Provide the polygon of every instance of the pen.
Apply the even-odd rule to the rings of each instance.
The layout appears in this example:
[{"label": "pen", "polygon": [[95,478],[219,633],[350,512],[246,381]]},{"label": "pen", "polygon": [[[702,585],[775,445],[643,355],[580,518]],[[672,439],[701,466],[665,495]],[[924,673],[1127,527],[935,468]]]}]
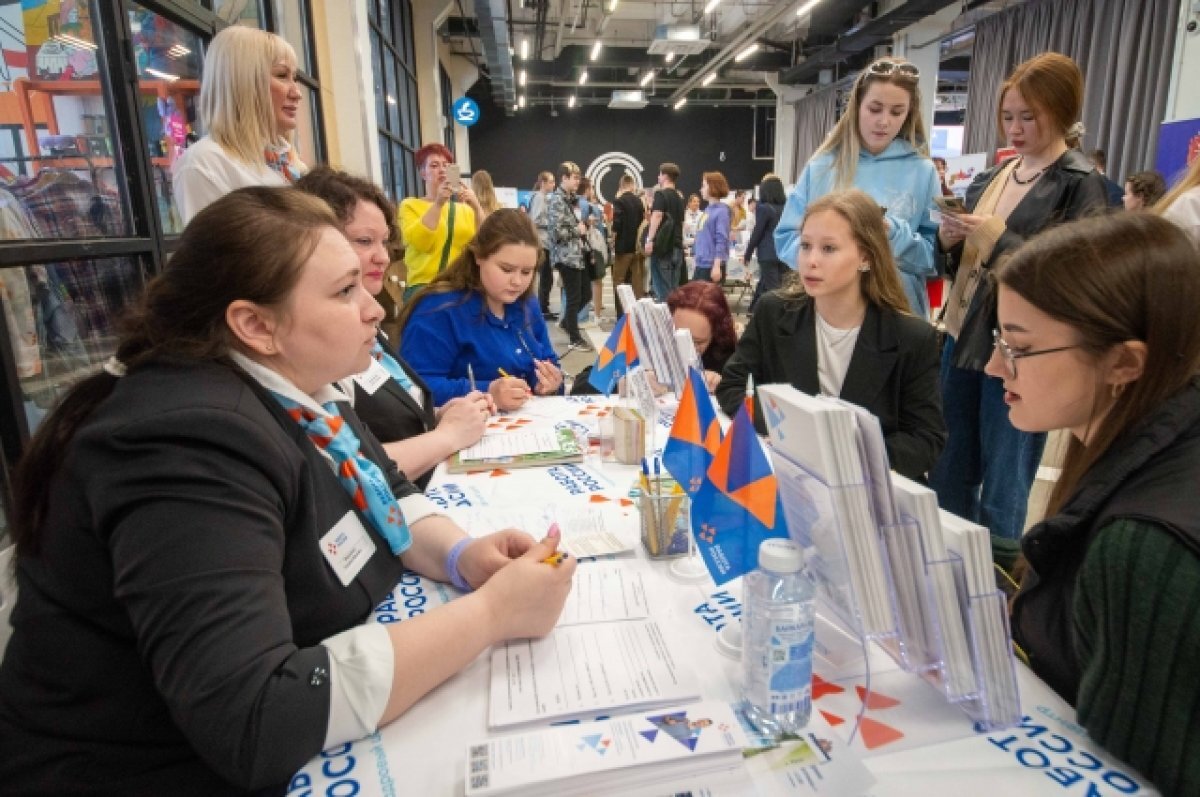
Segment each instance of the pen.
[{"label": "pen", "polygon": [[497,368],[498,371],[501,377],[506,378],[512,378],[510,374],[509,374],[502,368]]},{"label": "pen", "polygon": [[476,391],[476,382],[474,374],[472,365],[468,363],[467,367],[470,389],[472,392]]}]

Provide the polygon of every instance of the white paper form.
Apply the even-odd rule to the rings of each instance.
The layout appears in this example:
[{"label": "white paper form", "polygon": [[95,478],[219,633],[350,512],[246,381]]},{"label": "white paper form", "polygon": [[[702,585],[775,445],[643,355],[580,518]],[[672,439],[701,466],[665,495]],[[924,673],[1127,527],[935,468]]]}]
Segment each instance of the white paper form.
[{"label": "white paper form", "polygon": [[697,700],[700,689],[693,673],[676,658],[656,622],[648,620],[559,627],[544,639],[511,641],[492,649],[489,727],[498,728],[539,720],[571,718],[592,712],[636,708]]},{"label": "white paper form", "polygon": [[600,622],[645,619],[649,617],[646,589],[642,573],[618,562],[596,562],[581,565],[576,569],[573,585],[558,622],[559,627]]},{"label": "white paper form", "polygon": [[536,429],[527,431],[518,431],[501,435],[485,435],[476,444],[460,451],[460,458],[463,462],[518,456],[528,454],[558,451],[561,447],[557,433],[552,429]]},{"label": "white paper form", "polygon": [[593,557],[630,551],[636,545],[639,533],[637,512],[632,508],[625,509],[615,506],[549,504],[540,506],[500,508],[491,507],[481,508],[450,509],[446,513],[473,537],[480,537],[507,528],[517,528],[527,532],[536,538],[541,538],[553,523],[558,522],[562,536],[560,546],[577,558]]}]

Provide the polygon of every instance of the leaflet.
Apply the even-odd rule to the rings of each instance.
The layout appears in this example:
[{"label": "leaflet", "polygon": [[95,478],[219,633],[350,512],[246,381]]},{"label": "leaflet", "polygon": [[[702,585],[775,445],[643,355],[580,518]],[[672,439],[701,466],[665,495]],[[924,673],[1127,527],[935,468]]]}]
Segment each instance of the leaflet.
[{"label": "leaflet", "polygon": [[597,623],[559,627],[543,639],[510,641],[492,649],[489,727],[500,728],[538,720],[565,719],[600,711],[640,708],[699,699],[700,689],[693,673],[676,657],[657,623],[651,620]]}]

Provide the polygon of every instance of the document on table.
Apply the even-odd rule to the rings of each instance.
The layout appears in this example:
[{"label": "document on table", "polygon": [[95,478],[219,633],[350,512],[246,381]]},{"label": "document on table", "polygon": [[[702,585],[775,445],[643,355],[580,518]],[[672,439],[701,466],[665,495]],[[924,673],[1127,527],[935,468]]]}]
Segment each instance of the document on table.
[{"label": "document on table", "polygon": [[556,429],[535,429],[527,431],[519,431],[501,435],[486,435],[475,444],[461,451],[459,457],[463,462],[494,459],[546,452],[554,452],[560,450],[561,446]]},{"label": "document on table", "polygon": [[495,647],[492,652],[488,727],[499,728],[535,721],[574,718],[597,712],[639,708],[697,700],[701,693],[693,672],[676,658],[656,621],[644,620],[558,627],[544,639],[511,641]]},{"label": "document on table", "polygon": [[576,569],[573,585],[558,622],[559,627],[611,621],[644,619],[649,617],[646,589],[642,572],[631,570],[626,564],[614,562],[595,562],[581,565]]},{"label": "document on table", "polygon": [[629,551],[636,545],[639,533],[638,517],[633,508],[604,505],[547,504],[543,506],[451,509],[446,513],[472,536],[479,537],[507,528],[516,528],[526,531],[536,538],[542,538],[552,523],[558,523],[562,537],[560,546],[577,558],[594,557]]}]

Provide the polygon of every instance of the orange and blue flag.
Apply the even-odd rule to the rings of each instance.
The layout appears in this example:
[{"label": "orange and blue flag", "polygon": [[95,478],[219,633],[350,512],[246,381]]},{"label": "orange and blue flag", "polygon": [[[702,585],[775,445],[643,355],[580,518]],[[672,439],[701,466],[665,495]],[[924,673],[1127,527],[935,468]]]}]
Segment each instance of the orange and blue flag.
[{"label": "orange and blue flag", "polygon": [[663,462],[672,477],[690,494],[694,495],[700,488],[712,460],[721,444],[722,438],[720,426],[702,375],[695,367],[690,367],[688,377],[662,457]]},{"label": "orange and blue flag", "polygon": [[638,363],[638,353],[632,329],[627,322],[628,314],[624,314],[618,319],[615,327],[597,357],[588,380],[592,386],[606,394],[610,394],[616,381]]},{"label": "orange and blue flag", "polygon": [[692,500],[691,523],[697,546],[716,584],[722,584],[755,568],[760,545],[764,539],[788,536],[776,478],[756,433],[747,407],[744,403],[739,409],[707,471],[707,477]]}]

